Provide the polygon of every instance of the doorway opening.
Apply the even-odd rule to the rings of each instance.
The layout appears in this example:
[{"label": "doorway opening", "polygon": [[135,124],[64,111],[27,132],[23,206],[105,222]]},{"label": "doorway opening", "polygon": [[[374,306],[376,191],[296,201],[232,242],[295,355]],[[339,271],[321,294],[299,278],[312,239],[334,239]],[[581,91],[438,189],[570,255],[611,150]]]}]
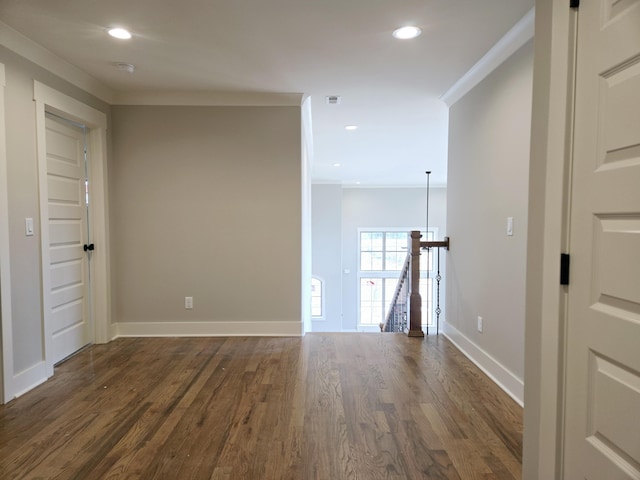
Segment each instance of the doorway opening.
[{"label": "doorway opening", "polygon": [[[107,343],[111,338],[110,323],[109,250],[107,226],[106,114],[34,81],[34,98],[36,102],[36,123],[40,200],[41,258],[43,312],[44,366],[46,378],[52,376],[54,365],[89,343]],[[91,201],[88,202],[88,186],[91,186]]]}]

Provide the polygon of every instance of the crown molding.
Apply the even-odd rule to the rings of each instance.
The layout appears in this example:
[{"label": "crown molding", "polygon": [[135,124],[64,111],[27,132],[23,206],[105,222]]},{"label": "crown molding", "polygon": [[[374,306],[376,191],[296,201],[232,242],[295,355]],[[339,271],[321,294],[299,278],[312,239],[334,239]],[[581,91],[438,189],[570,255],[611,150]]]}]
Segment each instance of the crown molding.
[{"label": "crown molding", "polygon": [[440,98],[450,107],[454,104],[498,67],[534,36],[535,8],[533,8],[508,31],[480,60],[443,94]]},{"label": "crown molding", "polygon": [[13,29],[4,23],[0,22],[0,44],[10,50],[63,79],[94,96],[107,103],[112,103],[114,95],[113,91],[96,79],[72,64],[66,61],[32,40]]},{"label": "crown molding", "polygon": [[301,106],[303,102],[303,94],[295,93],[273,93],[251,92],[212,92],[164,91],[144,91],[140,92],[123,92],[115,94],[112,105],[163,106]]}]

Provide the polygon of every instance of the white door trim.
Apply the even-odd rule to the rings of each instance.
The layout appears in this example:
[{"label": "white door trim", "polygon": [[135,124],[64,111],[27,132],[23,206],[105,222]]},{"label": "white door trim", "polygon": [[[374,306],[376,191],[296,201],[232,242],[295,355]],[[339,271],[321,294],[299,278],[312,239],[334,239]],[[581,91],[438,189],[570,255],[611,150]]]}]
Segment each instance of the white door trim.
[{"label": "white door trim", "polygon": [[560,252],[567,252],[569,176],[569,147],[572,143],[571,112],[573,67],[571,60],[575,47],[573,25],[576,12],[571,10],[568,3],[551,0],[536,0],[536,18],[531,151],[529,191],[529,216],[527,246],[527,284],[525,336],[524,425],[523,480],[561,479],[564,393],[566,307],[567,290],[559,284]]},{"label": "white door trim", "polygon": [[0,387],[0,403],[5,403],[11,400],[15,395],[14,388],[12,384],[13,376],[13,345],[12,322],[10,261],[8,206],[7,153],[6,146],[5,103],[5,69],[4,64],[0,63],[0,281],[1,313],[2,323],[1,327],[2,349],[3,354],[0,360],[2,367],[0,374],[2,381]]},{"label": "white door trim", "polygon": [[[94,325],[94,343],[107,343],[112,337],[110,330],[110,275],[108,261],[109,257],[107,203],[106,135],[107,123],[106,114],[34,80],[34,99],[36,107],[36,133],[40,206],[42,292],[49,292],[51,283],[50,272],[45,266],[49,265],[49,235],[47,223],[48,212],[45,110],[85,125],[88,129],[88,143],[91,157],[89,161],[89,180],[92,187],[90,207],[91,225],[91,241],[97,246],[92,256],[91,269],[92,309],[91,313]],[[50,300],[48,295],[43,294],[43,320],[44,354],[47,377],[53,376],[53,360],[51,354],[51,335],[49,318]]]}]

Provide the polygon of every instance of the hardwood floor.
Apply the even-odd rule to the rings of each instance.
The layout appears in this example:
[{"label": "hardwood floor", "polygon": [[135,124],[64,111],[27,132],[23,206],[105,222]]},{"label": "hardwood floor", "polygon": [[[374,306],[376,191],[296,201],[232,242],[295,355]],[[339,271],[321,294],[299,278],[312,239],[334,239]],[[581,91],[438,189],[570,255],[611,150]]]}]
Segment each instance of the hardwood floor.
[{"label": "hardwood floor", "polygon": [[338,480],[343,479],[517,479],[521,478],[522,409],[499,389],[443,337],[409,338],[401,334],[310,334],[303,338],[125,338],[86,349],[56,368],[55,377],[38,388],[0,408],[0,479],[178,479]]}]

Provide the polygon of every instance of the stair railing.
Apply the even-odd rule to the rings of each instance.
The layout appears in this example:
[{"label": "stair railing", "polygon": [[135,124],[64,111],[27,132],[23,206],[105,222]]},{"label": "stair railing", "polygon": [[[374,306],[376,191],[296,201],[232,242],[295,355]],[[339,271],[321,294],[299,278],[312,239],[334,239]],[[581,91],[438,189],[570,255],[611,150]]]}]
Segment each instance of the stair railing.
[{"label": "stair railing", "polygon": [[[437,260],[436,291],[436,334],[440,334],[440,314],[442,311],[440,308],[440,282],[442,278],[440,274],[440,249],[443,248],[449,251],[449,237],[444,237],[444,241],[432,241],[420,242],[421,235],[419,231],[411,230],[411,276],[409,300],[409,337],[424,337],[424,332],[422,329],[422,299],[419,288],[420,284],[420,260],[421,250],[430,250],[433,248],[438,248]],[[427,335],[429,335],[429,326],[427,323]]]},{"label": "stair railing", "polygon": [[381,332],[405,332],[407,328],[409,309],[408,307],[409,277],[411,255],[408,253],[402,268],[397,285],[384,322],[380,324]]},{"label": "stair railing", "polygon": [[[436,268],[437,268],[436,281],[436,334],[439,334],[439,327],[441,310],[440,305],[440,285],[441,281],[440,260],[440,248],[450,249],[450,238],[445,236],[444,241],[420,241],[421,235],[419,231],[411,231],[410,235],[411,241],[411,250],[406,259],[385,321],[380,327],[382,332],[405,332],[412,337],[424,337],[424,332],[422,328],[422,299],[419,291],[420,277],[420,258],[422,250],[437,249]],[[429,325],[426,324],[427,336],[429,333]],[[407,323],[409,327],[407,331]]]}]

